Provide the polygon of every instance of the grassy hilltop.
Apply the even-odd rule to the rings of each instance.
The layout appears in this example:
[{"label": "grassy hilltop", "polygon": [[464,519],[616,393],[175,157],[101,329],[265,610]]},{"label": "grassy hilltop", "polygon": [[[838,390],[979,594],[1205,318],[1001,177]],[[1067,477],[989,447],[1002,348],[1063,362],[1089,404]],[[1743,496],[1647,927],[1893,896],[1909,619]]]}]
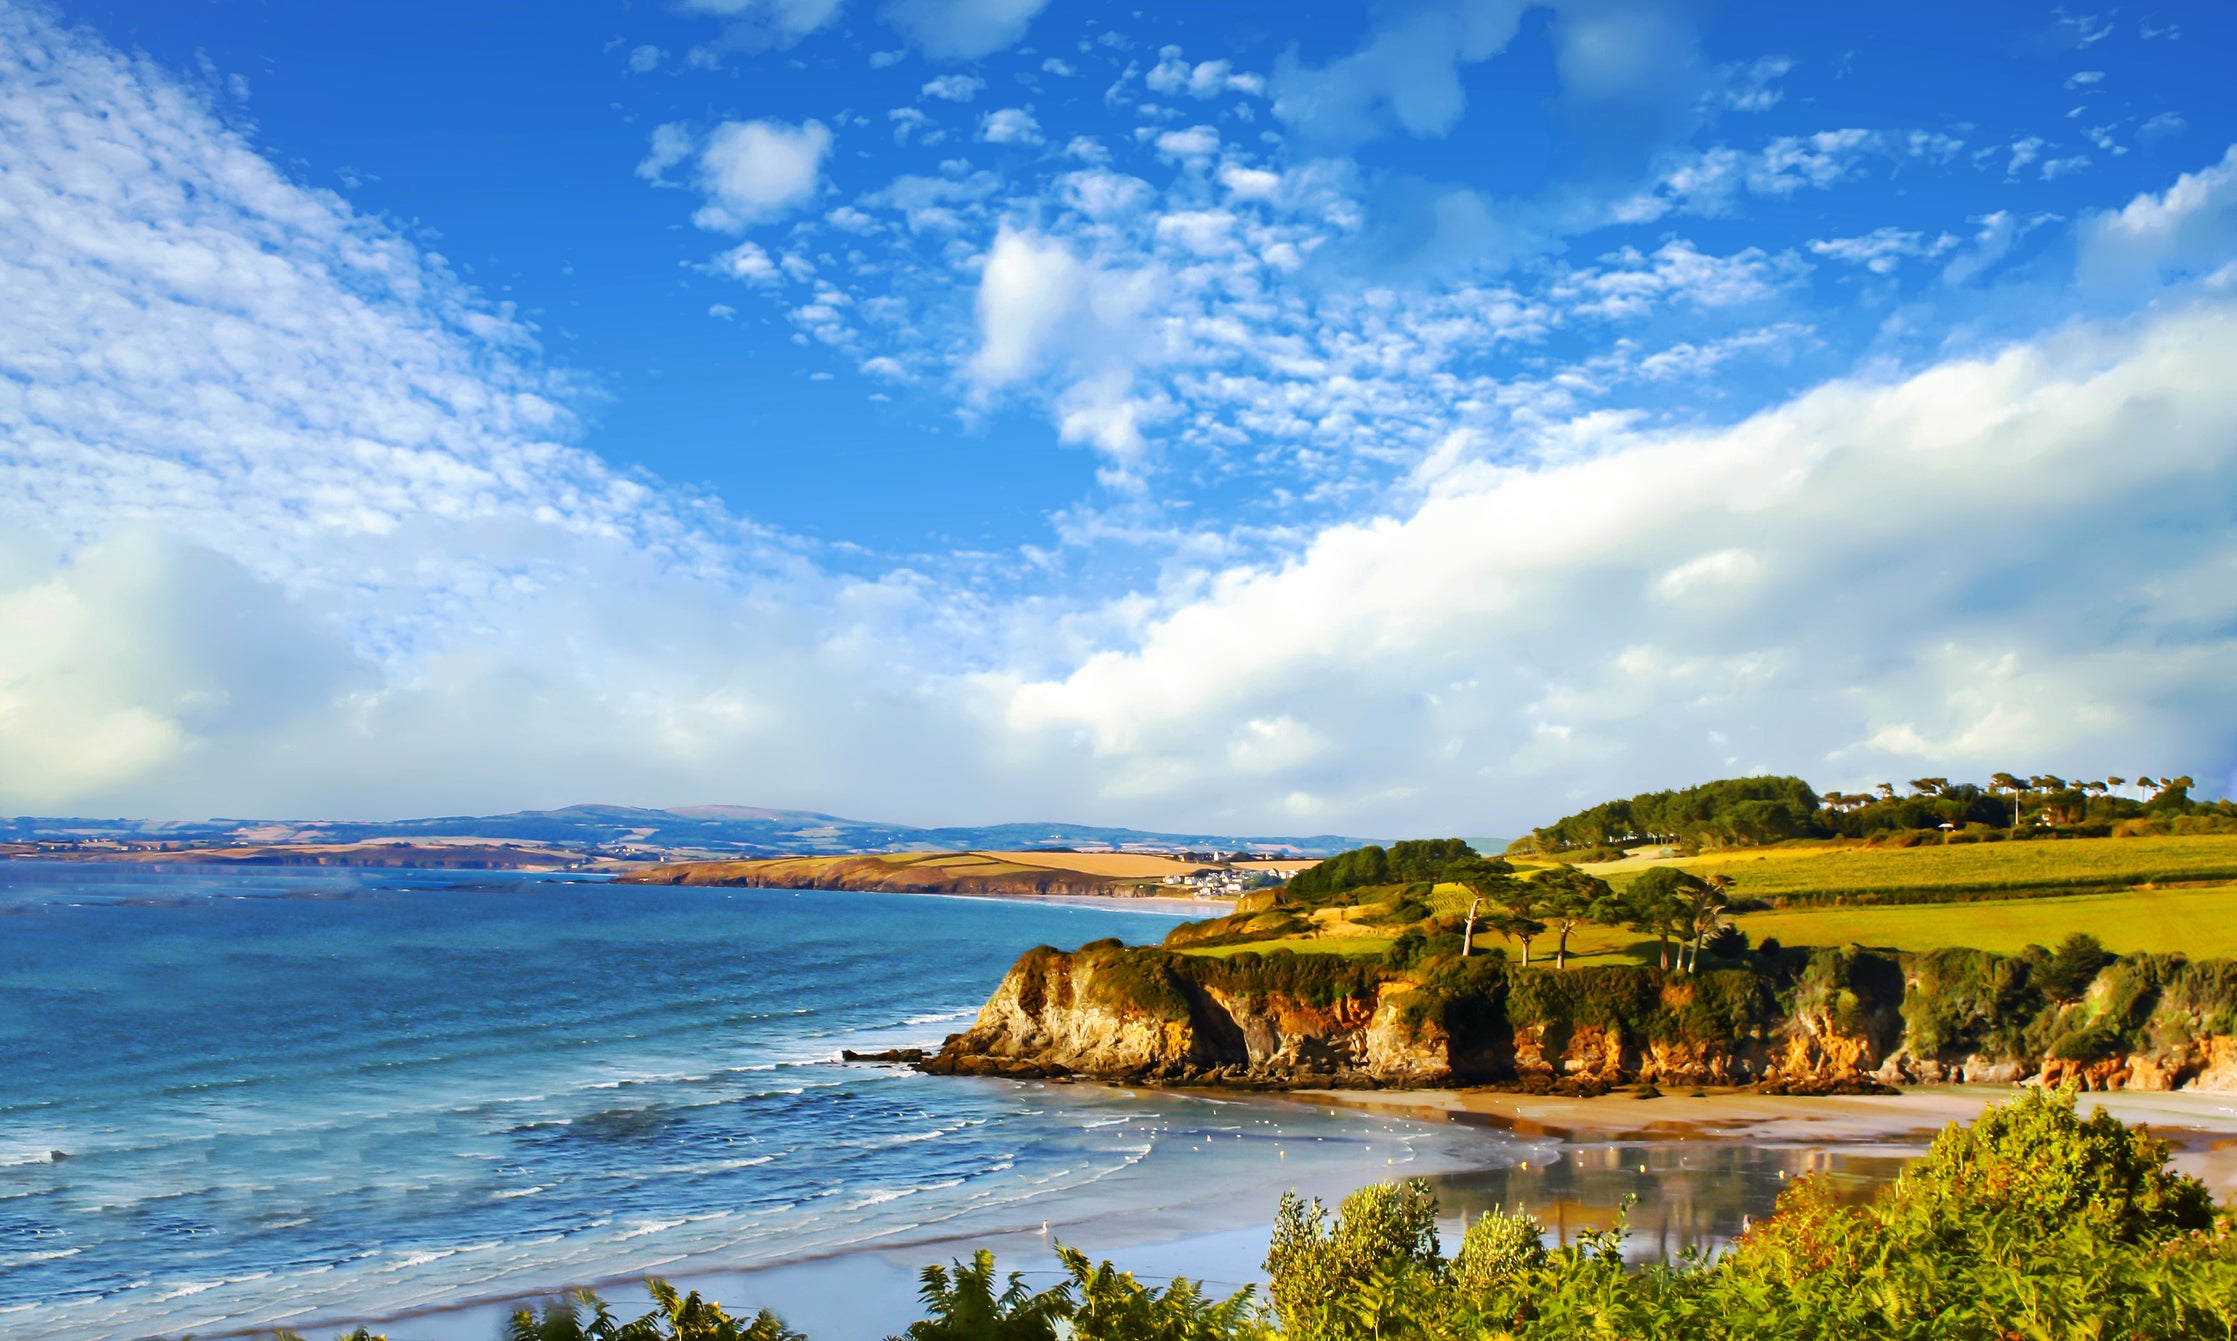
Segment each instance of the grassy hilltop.
[{"label": "grassy hilltop", "polygon": [[[1232,918],[1177,933],[1170,946],[1194,953],[1228,955],[1247,949],[1382,956],[1408,935],[1454,938],[1471,903],[1479,903],[1479,942],[1519,950],[1521,935],[1547,920],[1530,890],[1544,881],[1587,878],[1603,886],[1601,916],[1571,916],[1570,962],[1661,962],[1664,942],[1679,932],[1737,945],[1868,946],[1899,952],[1961,947],[2010,953],[2085,933],[2117,953],[2181,953],[2196,957],[2237,957],[2237,806],[2189,799],[2187,779],[2172,779],[2148,799],[2112,795],[2106,783],[2029,786],[2002,774],[2021,789],[1997,791],[1931,778],[1910,795],[1819,797],[1797,779],[1745,779],[1606,803],[1533,831],[1473,883],[1447,877],[1454,839],[1407,870],[1346,853],[1304,874],[1284,895],[1251,899]],[[1664,935],[1621,906],[1635,889],[1672,895],[1695,903],[1682,919],[1672,907]],[[1992,826],[1979,816],[2013,817],[2020,823]]]}]

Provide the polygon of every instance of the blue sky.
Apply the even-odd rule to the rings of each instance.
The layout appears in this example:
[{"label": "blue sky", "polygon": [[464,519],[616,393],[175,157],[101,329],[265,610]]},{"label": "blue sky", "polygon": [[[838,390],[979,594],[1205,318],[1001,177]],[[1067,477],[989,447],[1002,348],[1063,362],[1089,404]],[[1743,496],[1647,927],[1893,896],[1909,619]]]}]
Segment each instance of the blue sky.
[{"label": "blue sky", "polygon": [[623,5],[281,6],[190,2],[0,5],[14,314],[0,314],[0,453],[15,518],[0,606],[60,633],[0,654],[0,806],[17,810],[396,814],[599,800],[789,804],[927,822],[1042,816],[1199,828],[1512,831],[1568,800],[1768,767],[1834,785],[1992,769],[2227,775],[2233,761],[2230,406],[2211,369],[2232,314],[2237,111],[2212,54],[2233,47],[2226,10],[1660,4],[1655,2],[1132,7],[1015,0],[699,0]]}]

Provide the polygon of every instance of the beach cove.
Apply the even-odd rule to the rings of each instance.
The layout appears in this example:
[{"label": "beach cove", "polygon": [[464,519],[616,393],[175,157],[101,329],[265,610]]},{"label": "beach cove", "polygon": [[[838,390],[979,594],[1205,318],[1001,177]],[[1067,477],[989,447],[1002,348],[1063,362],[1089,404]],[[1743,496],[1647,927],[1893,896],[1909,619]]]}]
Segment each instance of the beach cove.
[{"label": "beach cove", "polygon": [[1378,1175],[1464,1166],[1441,1142],[1484,1148],[1482,1133],[1325,1110],[1243,1111],[1229,1096],[944,1079],[838,1060],[840,1052],[933,1044],[965,1023],[1021,947],[1115,936],[1154,942],[1177,918],[1108,905],[781,890],[625,889],[594,880],[488,872],[137,869],[14,861],[0,869],[9,954],[0,964],[0,1338],[43,1341],[98,1335],[228,1335],[285,1325],[315,1336],[361,1320],[400,1319],[392,1335],[419,1336],[462,1307],[662,1274],[680,1278],[890,1251],[906,1279],[945,1242],[1038,1231],[1041,1222],[1120,1226],[1145,1243],[1208,1224],[1206,1207],[1268,1216],[1281,1179],[1336,1191]]}]

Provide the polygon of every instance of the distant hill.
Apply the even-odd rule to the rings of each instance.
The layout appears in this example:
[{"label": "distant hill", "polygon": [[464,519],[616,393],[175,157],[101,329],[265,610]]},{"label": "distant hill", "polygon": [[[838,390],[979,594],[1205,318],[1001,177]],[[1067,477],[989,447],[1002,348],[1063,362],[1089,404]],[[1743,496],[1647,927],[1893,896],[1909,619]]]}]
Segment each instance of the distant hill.
[{"label": "distant hill", "polygon": [[1202,832],[1176,833],[1036,821],[972,827],[923,828],[857,820],[821,813],[726,805],[687,806],[664,809],[589,804],[490,816],[453,816],[378,822],[223,818],[198,821],[26,817],[0,820],[0,842],[218,843],[359,843],[378,840],[482,838],[499,841],[578,845],[588,848],[710,852],[758,857],[918,851],[1021,850],[1061,848],[1166,852],[1219,850],[1320,857],[1362,845],[1360,839],[1337,835],[1251,836]]}]

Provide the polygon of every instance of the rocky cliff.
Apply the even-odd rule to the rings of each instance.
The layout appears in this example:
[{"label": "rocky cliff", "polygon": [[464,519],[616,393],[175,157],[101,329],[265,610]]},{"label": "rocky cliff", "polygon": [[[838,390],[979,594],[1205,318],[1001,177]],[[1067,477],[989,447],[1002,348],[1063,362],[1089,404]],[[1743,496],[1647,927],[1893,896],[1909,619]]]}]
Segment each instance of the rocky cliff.
[{"label": "rocky cliff", "polygon": [[1946,987],[1927,966],[1851,950],[1796,957],[1778,970],[1733,967],[1686,975],[1634,967],[1517,968],[1489,955],[1404,971],[1331,956],[1244,953],[1225,960],[1101,942],[1070,953],[1042,947],[1019,959],[966,1031],[920,1066],[931,1073],[1102,1079],[1254,1088],[1491,1085],[1592,1094],[1618,1084],[1757,1085],[1777,1093],[1863,1092],[1917,1081],[2077,1081],[2088,1088],[2237,1090],[2237,1041],[2230,1026],[2237,965],[2147,965],[2151,999],[2137,997],[2135,960],[2108,966],[2077,1002],[2048,1002],[2026,1029],[1998,1032],[1973,1015],[1946,1026],[1965,1001],[1928,998]]}]

